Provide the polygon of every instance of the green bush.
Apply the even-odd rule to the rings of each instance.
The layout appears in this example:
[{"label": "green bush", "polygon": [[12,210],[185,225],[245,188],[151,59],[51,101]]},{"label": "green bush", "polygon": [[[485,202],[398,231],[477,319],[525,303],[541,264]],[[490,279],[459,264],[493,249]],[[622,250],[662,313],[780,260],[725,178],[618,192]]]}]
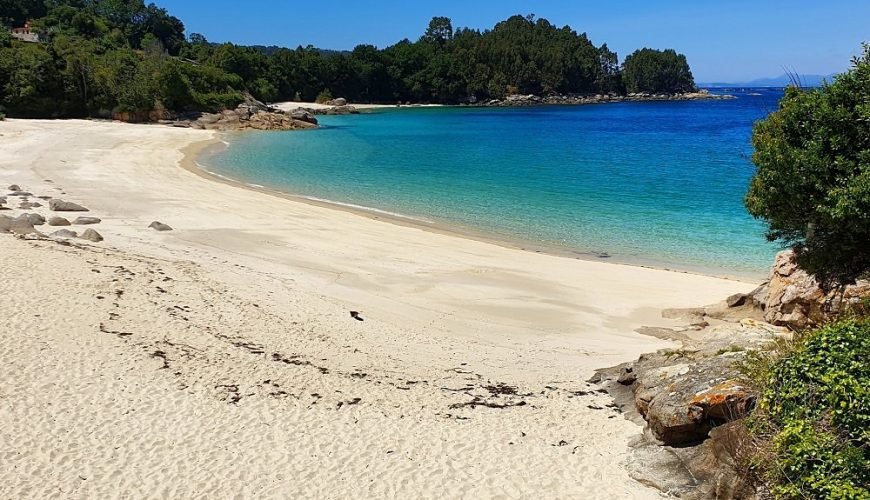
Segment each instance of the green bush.
[{"label": "green bush", "polygon": [[767,239],[795,248],[798,266],[816,276],[825,287],[847,284],[870,273],[870,182],[870,53],[870,45],[865,45],[862,55],[854,59],[852,69],[834,78],[833,83],[812,91],[790,87],[781,101],[779,110],[756,124],[753,135],[754,152],[753,161],[757,168],[745,200],[749,212],[768,223]]},{"label": "green bush", "polygon": [[317,97],[315,102],[318,103],[325,103],[333,99],[333,96],[329,89],[325,89],[319,93]]},{"label": "green bush", "polygon": [[761,478],[776,498],[870,499],[870,362],[870,321],[852,319],[833,324],[808,334],[783,351],[757,374],[761,393],[757,410],[750,420],[749,426],[756,436],[759,446],[754,461]]},{"label": "green bush", "polygon": [[195,93],[194,98],[200,109],[210,111],[218,111],[226,109],[233,109],[240,103],[244,101],[244,96],[239,92],[230,91],[226,92]]}]

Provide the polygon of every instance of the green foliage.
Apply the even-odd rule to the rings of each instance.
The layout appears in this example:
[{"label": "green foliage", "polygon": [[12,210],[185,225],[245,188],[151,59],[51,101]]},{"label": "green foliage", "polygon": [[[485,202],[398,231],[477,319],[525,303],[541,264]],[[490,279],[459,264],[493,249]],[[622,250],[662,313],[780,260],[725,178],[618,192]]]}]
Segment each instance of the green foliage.
[{"label": "green foliage", "polygon": [[696,89],[694,79],[684,55],[678,54],[672,49],[662,51],[645,48],[636,51],[626,57],[623,67],[622,79],[627,91],[633,93],[645,92],[652,93],[687,92]]},{"label": "green foliage", "polygon": [[333,96],[329,89],[324,89],[324,90],[320,92],[316,98],[315,102],[320,104],[325,103],[333,99]]},{"label": "green foliage", "polygon": [[0,24],[0,48],[7,48],[11,47],[13,39],[10,32],[5,29]]},{"label": "green foliage", "polygon": [[161,8],[140,0],[0,0],[0,22],[18,25],[31,18],[43,42],[37,47],[11,41],[5,32],[0,37],[0,67],[9,70],[0,75],[0,103],[14,116],[50,116],[63,117],[102,116],[115,112],[148,115],[154,108],[175,111],[215,110],[236,105],[245,91],[266,102],[290,99],[317,100],[327,88],[331,94],[359,102],[427,102],[454,103],[503,97],[513,93],[603,93],[624,91],[618,56],[604,45],[596,47],[585,34],[530,16],[513,16],[489,30],[455,29],[448,17],[434,17],[418,41],[403,40],[382,50],[370,45],[360,45],[350,52],[325,51],[308,46],[294,49],[213,44],[197,33],[184,38],[184,24]]},{"label": "green foliage", "polygon": [[768,228],[768,238],[794,247],[800,267],[815,275],[825,285],[847,284],[870,272],[870,181],[870,46],[865,45],[863,55],[855,59],[852,70],[836,77],[833,83],[816,90],[788,89],[777,111],[756,125],[753,136],[755,151],[753,159],[757,169],[746,198],[746,205],[751,214],[766,221]]},{"label": "green foliage", "polygon": [[870,323],[865,320],[846,320],[808,334],[791,345],[782,343],[772,353],[756,357],[753,374],[761,393],[757,410],[751,418],[750,428],[755,433],[760,445],[754,460],[761,477],[775,496],[782,499],[807,498],[870,499],[870,363]]}]

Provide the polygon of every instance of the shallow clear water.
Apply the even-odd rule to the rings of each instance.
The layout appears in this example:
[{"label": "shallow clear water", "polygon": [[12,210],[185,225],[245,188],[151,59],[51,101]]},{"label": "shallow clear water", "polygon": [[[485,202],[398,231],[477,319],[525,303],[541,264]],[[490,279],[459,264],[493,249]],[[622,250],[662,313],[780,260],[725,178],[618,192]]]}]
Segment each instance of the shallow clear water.
[{"label": "shallow clear water", "polygon": [[478,231],[498,238],[579,253],[606,254],[611,260],[748,277],[764,275],[777,248],[763,240],[763,226],[748,215],[741,202],[754,168],[749,161],[752,123],[774,109],[781,91],[759,90],[733,92],[740,98],[726,101],[630,103],[579,106],[519,108],[436,108],[392,110],[363,115],[320,117],[322,129],[303,132],[250,133],[230,135],[228,149],[202,160],[211,171],[236,179],[300,195],[378,209],[428,221]]}]

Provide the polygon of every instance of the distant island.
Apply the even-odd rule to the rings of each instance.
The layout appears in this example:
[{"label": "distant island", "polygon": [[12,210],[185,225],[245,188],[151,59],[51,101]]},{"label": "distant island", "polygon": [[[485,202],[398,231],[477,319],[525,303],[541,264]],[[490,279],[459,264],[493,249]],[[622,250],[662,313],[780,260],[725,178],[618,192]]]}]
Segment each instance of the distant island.
[{"label": "distant island", "polygon": [[730,88],[741,87],[745,88],[762,87],[783,88],[795,84],[801,87],[820,87],[825,82],[829,83],[833,81],[834,74],[825,75],[805,74],[789,74],[785,73],[779,76],[767,78],[762,78],[749,81],[728,83],[722,82],[718,82],[700,83],[699,86],[706,88]]},{"label": "distant island", "polygon": [[532,16],[513,16],[488,30],[454,29],[450,18],[434,17],[423,35],[416,42],[406,39],[384,49],[362,44],[348,52],[328,51],[309,46],[296,48],[256,47],[212,43],[199,33],[186,36],[183,22],[157,6],[139,0],[90,2],[21,0],[0,12],[0,75],[0,112],[15,117],[71,118],[76,117],[113,117],[136,121],[160,120],[187,112],[214,112],[237,107],[249,94],[260,101],[326,101],[340,96],[352,102],[457,104],[505,101],[510,96],[648,96],[659,99],[698,91],[686,57],[673,50],[639,49],[621,60],[606,44],[596,45],[585,34]]}]

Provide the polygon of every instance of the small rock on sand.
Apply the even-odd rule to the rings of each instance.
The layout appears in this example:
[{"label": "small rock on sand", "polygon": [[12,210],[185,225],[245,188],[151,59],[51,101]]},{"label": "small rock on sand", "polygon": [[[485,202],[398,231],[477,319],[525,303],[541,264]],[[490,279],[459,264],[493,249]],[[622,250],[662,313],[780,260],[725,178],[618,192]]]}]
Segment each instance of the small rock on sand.
[{"label": "small rock on sand", "polygon": [[78,217],[71,223],[74,225],[88,225],[99,224],[101,221],[101,219],[94,217]]},{"label": "small rock on sand", "polygon": [[92,229],[87,229],[79,238],[93,242],[100,242],[105,239],[96,231]]},{"label": "small rock on sand", "polygon": [[49,226],[69,226],[71,225],[70,221],[65,218],[61,217],[51,217],[47,222]]},{"label": "small rock on sand", "polygon": [[13,219],[6,216],[0,216],[0,232],[11,232],[17,235],[25,235],[35,233],[37,233],[33,225],[27,217],[21,216]]},{"label": "small rock on sand", "polygon": [[0,233],[7,233],[11,231],[12,224],[13,220],[12,218],[4,215],[0,215]]},{"label": "small rock on sand", "polygon": [[52,211],[72,212],[85,211],[89,211],[88,209],[80,205],[71,202],[67,202],[62,200],[57,199],[53,199],[49,201],[49,206]]},{"label": "small rock on sand", "polygon": [[17,191],[21,191],[21,189],[19,185],[15,184],[8,186],[8,190],[11,191],[15,192]]},{"label": "small rock on sand", "polygon": [[67,229],[62,229],[57,231],[56,231],[49,236],[57,238],[74,238],[78,237],[78,233]]},{"label": "small rock on sand", "polygon": [[26,220],[30,224],[34,226],[43,225],[47,222],[44,217],[38,214],[32,213],[25,213],[27,214],[22,214],[17,217],[16,220]]},{"label": "small rock on sand", "polygon": [[149,226],[149,228],[155,229],[155,230],[163,232],[164,231],[171,231],[174,229],[168,225],[158,221],[153,221]]}]

